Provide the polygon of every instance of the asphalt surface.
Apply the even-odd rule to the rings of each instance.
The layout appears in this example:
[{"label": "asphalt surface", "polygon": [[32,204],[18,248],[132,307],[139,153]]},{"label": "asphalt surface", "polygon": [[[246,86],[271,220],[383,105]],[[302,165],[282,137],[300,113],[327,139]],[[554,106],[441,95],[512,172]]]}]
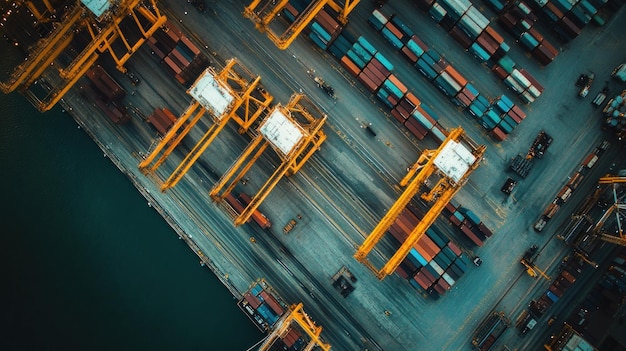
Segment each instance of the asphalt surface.
[{"label": "asphalt surface", "polygon": [[[138,172],[137,165],[157,139],[155,130],[143,120],[157,107],[166,107],[180,115],[191,99],[163,69],[145,45],[131,59],[128,67],[144,81],[135,88],[120,73],[115,75],[129,93],[125,101],[134,115],[130,125],[114,126],[77,87],[66,96],[67,109],[149,201],[185,239],[192,241],[209,260],[212,269],[237,297],[257,278],[264,277],[287,302],[304,302],[305,310],[324,328],[323,337],[338,350],[373,349],[400,350],[420,348],[436,350],[467,350],[476,325],[493,309],[502,310],[513,320],[531,299],[549,283],[525,276],[518,260],[531,243],[543,248],[537,264],[551,274],[568,249],[552,236],[572,209],[565,206],[538,236],[531,226],[585,156],[607,136],[600,129],[599,112],[591,108],[590,99],[577,99],[574,83],[581,72],[592,70],[599,81],[608,80],[610,71],[626,56],[626,42],[619,35],[625,15],[623,9],[603,28],[586,27],[581,36],[564,47],[556,62],[542,69],[499,26],[495,26],[512,48],[510,53],[519,65],[529,70],[547,89],[534,104],[522,107],[529,115],[504,142],[495,144],[475,121],[461,113],[394,50],[365,22],[372,8],[368,2],[361,3],[350,17],[349,31],[362,34],[395,65],[395,74],[424,102],[436,111],[444,127],[462,126],[475,141],[488,145],[484,161],[455,199],[475,212],[496,233],[477,251],[442,218],[437,223],[471,253],[480,255],[485,263],[479,268],[472,268],[438,301],[429,300],[395,274],[380,282],[371,273],[351,256],[402,191],[396,184],[423,149],[435,148],[438,144],[430,138],[418,142],[390,117],[383,107],[337,64],[337,60],[317,49],[303,36],[282,52],[240,14],[247,1],[209,2],[214,8],[202,15],[184,2],[168,1],[166,13],[183,27],[197,43],[202,42],[218,70],[224,59],[234,57],[262,78],[261,82],[276,102],[286,103],[294,92],[302,91],[329,116],[325,129],[328,139],[298,174],[282,180],[259,208],[273,221],[272,229],[263,231],[253,223],[235,228],[228,213],[212,202],[207,193],[251,140],[248,135],[239,135],[232,124],[226,128],[176,187],[161,194],[157,181]],[[503,93],[513,97],[486,67],[478,63],[429,18],[408,1],[398,1],[386,6],[386,11],[403,14],[405,20],[427,44],[437,49],[484,93],[493,98]],[[544,129],[555,138],[547,154],[507,198],[500,191],[511,156],[526,151],[540,129]],[[269,154],[253,166],[249,181],[234,190],[251,193],[259,189],[280,161]],[[164,180],[208,127],[211,119],[205,118],[185,140],[185,146],[179,148],[157,172],[156,177]],[[345,264],[357,277],[356,290],[345,299],[329,284],[332,276]],[[312,68],[336,89],[337,100],[330,99],[305,72]],[[597,164],[597,173],[625,152],[615,144]],[[388,243],[382,243],[369,257],[379,267],[392,250]],[[519,339],[509,330],[500,343],[512,349],[535,338]],[[300,213],[302,217],[294,230],[285,236],[281,228]],[[374,139],[362,128],[365,122],[374,125],[378,135]],[[584,193],[577,190],[567,206],[573,206]],[[599,83],[589,92],[591,97],[602,88]],[[584,186],[593,188],[593,181],[586,180]]]}]

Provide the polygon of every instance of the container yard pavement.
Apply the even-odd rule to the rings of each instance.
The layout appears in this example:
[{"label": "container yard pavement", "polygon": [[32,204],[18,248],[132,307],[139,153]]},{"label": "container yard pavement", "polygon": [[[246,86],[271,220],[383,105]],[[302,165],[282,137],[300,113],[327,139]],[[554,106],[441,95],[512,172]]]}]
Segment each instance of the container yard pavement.
[{"label": "container yard pavement", "polygon": [[[372,340],[365,345],[371,349],[376,343],[386,350],[405,350],[422,344],[426,349],[467,350],[474,328],[508,290],[510,284],[520,276],[519,258],[531,243],[541,245],[550,238],[556,226],[551,222],[540,237],[530,227],[585,154],[602,139],[598,112],[591,109],[590,100],[578,100],[573,84],[580,72],[591,70],[605,78],[626,54],[625,45],[613,45],[625,14],[623,10],[602,29],[588,28],[549,67],[541,69],[512,44],[516,61],[531,71],[547,89],[534,104],[523,109],[530,115],[503,144],[494,145],[481,126],[461,113],[365,23],[371,9],[363,2],[351,16],[350,29],[363,34],[396,65],[396,72],[418,97],[434,109],[445,127],[462,125],[474,140],[488,145],[485,161],[455,198],[480,216],[496,234],[481,249],[474,251],[486,261],[480,268],[471,269],[438,301],[430,301],[395,274],[379,282],[371,272],[351,258],[355,250],[400,193],[395,185],[422,149],[437,147],[430,137],[417,144],[354,79],[342,72],[334,58],[320,53],[303,35],[287,51],[279,51],[240,14],[247,2],[212,2],[216,13],[199,14],[184,2],[169,1],[169,12],[220,58],[238,57],[251,71],[262,76],[262,83],[278,102],[287,102],[290,95],[301,89],[330,115],[326,128],[329,139],[297,175],[283,180],[259,208],[275,223],[270,232],[262,232],[253,224],[233,228],[230,218],[208,197],[208,191],[250,140],[231,127],[225,129],[178,186],[162,195],[156,183],[136,170],[141,154],[147,152],[156,135],[141,117],[149,115],[155,107],[168,107],[179,115],[190,101],[183,88],[166,74],[144,46],[131,60],[130,66],[144,81],[127,100],[137,114],[129,126],[113,126],[89,101],[82,99],[76,89],[67,98],[77,119],[98,140],[108,156],[122,169],[155,207],[159,207],[180,234],[193,240],[202,252],[211,259],[217,276],[236,294],[245,290],[254,279],[264,276],[288,302],[304,301],[305,309],[324,329],[323,335],[337,350],[352,350],[362,346],[361,340]],[[449,37],[415,6],[406,1],[390,5],[391,12],[410,14],[412,27],[464,74],[471,76],[481,90],[495,97],[507,89],[485,68],[461,51]],[[530,176],[522,181],[508,200],[499,191],[509,159],[519,152],[525,153],[539,129],[546,129],[555,139],[545,159],[538,160]],[[327,282],[344,263],[359,279],[354,292],[344,300]],[[264,159],[254,167],[249,184],[238,186],[239,191],[258,188],[278,163]],[[535,283],[522,278],[498,308],[510,313]],[[338,100],[330,100],[305,73],[312,68],[336,89]],[[174,153],[157,174],[162,180],[184,156],[180,150]],[[541,264],[563,253],[563,244],[552,241]],[[282,226],[299,213],[304,217],[289,235],[282,234]],[[365,122],[374,124],[378,136],[372,139],[362,127]],[[582,50],[589,43],[603,54]],[[200,139],[201,130],[192,131],[190,140]],[[382,244],[380,250],[388,256],[390,248]],[[453,240],[467,244],[457,233]],[[374,252],[374,263],[380,265],[381,261]]]}]

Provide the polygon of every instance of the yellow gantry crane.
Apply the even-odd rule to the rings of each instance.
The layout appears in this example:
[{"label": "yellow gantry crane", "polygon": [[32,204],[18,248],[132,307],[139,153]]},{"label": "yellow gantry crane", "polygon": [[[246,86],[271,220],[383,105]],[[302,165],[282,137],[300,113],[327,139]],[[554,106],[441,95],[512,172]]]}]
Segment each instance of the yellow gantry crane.
[{"label": "yellow gantry crane", "polygon": [[[596,224],[593,229],[593,234],[597,235],[602,240],[622,246],[626,246],[626,240],[621,223],[621,215],[620,210],[626,210],[626,203],[624,203],[622,198],[618,198],[617,191],[618,184],[622,183],[626,183],[626,177],[616,177],[608,175],[607,176],[600,178],[598,183],[601,185],[612,185],[612,190],[614,203],[609,207]],[[610,218],[612,214],[615,214],[617,229],[616,235],[607,234],[603,229],[606,221]]]},{"label": "yellow gantry crane", "polygon": [[[482,145],[478,145],[467,136],[461,127],[452,130],[437,150],[425,150],[414,165],[410,167],[406,176],[401,180],[400,185],[407,187],[355,253],[354,257],[373,271],[380,280],[393,273],[417,242],[434,222],[446,205],[467,181],[472,171],[478,167],[486,147]],[[435,201],[428,211],[409,235],[407,239],[381,269],[377,269],[367,258],[368,255],[382,238],[402,211],[425,183],[435,174],[440,177],[430,191],[422,194],[422,199],[430,202]]]},{"label": "yellow gantry crane", "polygon": [[[193,165],[232,118],[238,125],[240,133],[246,132],[253,123],[269,106],[273,98],[259,85],[261,77],[255,76],[235,59],[230,59],[221,71],[217,72],[212,68],[208,68],[187,91],[194,99],[192,103],[146,158],[139,165],[139,169],[145,174],[153,173],[158,169],[207,111],[214,122],[161,186],[162,192],[176,185]],[[187,122],[192,115],[191,121]]]},{"label": "yellow gantry crane", "polygon": [[48,0],[42,0],[43,5],[45,8],[43,12],[38,9],[32,1],[17,1],[17,3],[24,3],[36,19],[38,23],[44,23],[49,22],[52,20],[51,16],[56,12],[54,8]]},{"label": "yellow gantry crane", "polygon": [[325,351],[329,351],[331,346],[321,340],[322,327],[316,325],[314,321],[304,312],[302,303],[290,306],[289,310],[285,312],[276,324],[274,329],[260,346],[258,350],[261,351],[266,351],[270,349],[276,339],[284,337],[290,330],[292,322],[296,323],[304,330],[311,340],[303,350],[307,351],[311,350],[316,346]]},{"label": "yellow gantry crane", "polygon": [[327,5],[336,12],[338,21],[345,25],[348,21],[347,17],[350,13],[361,0],[345,0],[341,1],[327,0],[314,0],[302,11],[297,15],[295,19],[282,34],[275,34],[270,27],[270,23],[278,16],[280,12],[289,2],[289,0],[253,0],[251,4],[244,9],[243,15],[252,20],[260,31],[267,32],[268,37],[272,40],[279,49],[285,50],[309,24],[322,9]]},{"label": "yellow gantry crane", "polygon": [[214,201],[222,201],[237,185],[269,146],[273,148],[280,159],[281,163],[245,208],[235,219],[234,224],[240,225],[246,222],[283,176],[295,174],[322,144],[325,140],[326,136],[322,129],[327,117],[310,101],[301,94],[294,94],[286,106],[277,105],[269,112],[267,117],[262,121],[257,131],[257,135],[243,152],[238,159],[220,179],[210,192],[210,194]]},{"label": "yellow gantry crane", "polygon": [[[77,0],[75,5],[66,11],[50,35],[36,44],[25,61],[15,69],[8,81],[0,84],[2,91],[6,93],[19,88],[41,112],[51,109],[61,99],[95,62],[101,53],[108,51],[120,71],[125,72],[124,64],[143,43],[150,36],[166,22],[166,17],[160,13],[155,0],[146,1],[138,0],[121,0],[116,3],[91,0]],[[56,67],[55,61],[68,47],[74,38],[85,29],[91,40],[72,60],[66,68]],[[39,86],[45,91],[44,96],[30,88],[40,79],[49,68],[53,68],[55,74],[48,74]],[[44,16],[33,6],[29,6],[37,18]],[[127,28],[131,27],[129,35],[125,36],[121,27]]]}]

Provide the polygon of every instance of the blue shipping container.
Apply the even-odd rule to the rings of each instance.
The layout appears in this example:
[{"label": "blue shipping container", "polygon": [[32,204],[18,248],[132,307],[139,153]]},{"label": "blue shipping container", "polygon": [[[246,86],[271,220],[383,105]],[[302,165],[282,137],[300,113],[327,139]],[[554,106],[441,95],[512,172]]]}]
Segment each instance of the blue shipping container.
[{"label": "blue shipping container", "polygon": [[383,56],[380,52],[377,52],[374,56],[387,70],[392,71],[394,67],[393,66],[390,61]]},{"label": "blue shipping container", "polygon": [[362,36],[360,37],[359,37],[357,41],[362,47],[372,55],[375,55],[377,52],[373,45],[372,45]]},{"label": "blue shipping container", "polygon": [[384,27],[381,32],[380,32],[385,39],[392,44],[392,46],[398,50],[402,48],[403,44],[401,40],[395,37],[395,36],[390,30],[385,27]]},{"label": "blue shipping container", "polygon": [[422,60],[425,55],[421,57],[423,58],[418,59],[418,60],[415,65],[418,69],[424,76],[430,80],[433,80],[437,75],[437,74],[426,61]]}]

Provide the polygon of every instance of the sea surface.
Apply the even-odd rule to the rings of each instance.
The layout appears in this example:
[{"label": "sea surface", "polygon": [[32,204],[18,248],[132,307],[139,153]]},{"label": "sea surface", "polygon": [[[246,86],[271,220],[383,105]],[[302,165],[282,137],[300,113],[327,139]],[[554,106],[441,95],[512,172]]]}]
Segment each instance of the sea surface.
[{"label": "sea surface", "polygon": [[207,268],[199,266],[199,260],[140,194],[69,115],[58,108],[44,114],[39,113],[19,94],[0,94],[0,350],[245,350],[261,339],[262,335],[239,309],[229,292]]}]

